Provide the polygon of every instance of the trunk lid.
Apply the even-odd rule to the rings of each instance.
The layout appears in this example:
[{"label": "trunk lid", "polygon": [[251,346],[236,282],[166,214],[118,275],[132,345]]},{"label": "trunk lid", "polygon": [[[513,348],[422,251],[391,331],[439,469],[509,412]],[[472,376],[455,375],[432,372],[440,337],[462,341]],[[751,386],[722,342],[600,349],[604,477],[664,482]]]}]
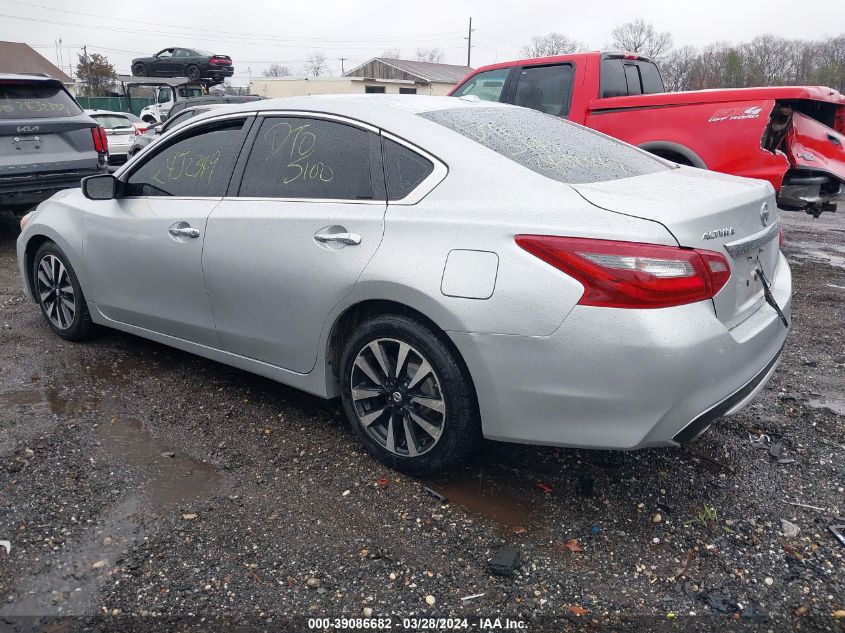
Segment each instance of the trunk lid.
[{"label": "trunk lid", "polygon": [[682,167],[638,177],[596,183],[572,185],[588,202],[603,209],[659,222],[671,232],[680,246],[718,252],[727,258],[731,268],[731,279],[713,299],[717,316],[729,329],[739,324],[764,302],[763,284],[756,271],[761,268],[767,279],[773,279],[778,260],[779,247],[778,214],[774,190],[767,182],[734,177],[693,168]]}]

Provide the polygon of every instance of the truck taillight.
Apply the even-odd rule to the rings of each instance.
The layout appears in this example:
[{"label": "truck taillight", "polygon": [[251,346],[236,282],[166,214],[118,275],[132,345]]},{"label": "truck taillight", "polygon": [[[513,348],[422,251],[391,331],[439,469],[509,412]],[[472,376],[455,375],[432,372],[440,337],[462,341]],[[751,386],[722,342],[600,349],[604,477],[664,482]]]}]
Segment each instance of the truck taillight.
[{"label": "truck taillight", "polygon": [[108,151],[108,143],[106,133],[104,128],[100,126],[91,129],[95,150],[102,155]]},{"label": "truck taillight", "polygon": [[722,289],[730,277],[730,268],[726,257],[716,252],[642,243],[537,235],[516,235],[515,242],[523,249],[579,281],[584,287],[584,293],[579,301],[579,305],[619,308],[663,308],[697,302],[711,298]]}]

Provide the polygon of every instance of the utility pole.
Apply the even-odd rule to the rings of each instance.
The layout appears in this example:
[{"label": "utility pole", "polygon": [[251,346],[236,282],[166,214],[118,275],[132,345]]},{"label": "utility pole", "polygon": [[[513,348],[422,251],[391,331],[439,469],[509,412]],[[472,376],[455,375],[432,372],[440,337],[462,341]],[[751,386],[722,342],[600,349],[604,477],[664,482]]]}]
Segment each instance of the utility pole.
[{"label": "utility pole", "polygon": [[471,49],[472,45],[471,43],[472,33],[474,30],[472,27],[472,19],[470,16],[469,20],[468,35],[465,39],[468,41],[467,50],[467,67],[471,66]]},{"label": "utility pole", "polygon": [[348,58],[341,57],[339,59],[341,63],[341,75],[343,75],[345,74],[344,65],[344,61]]}]

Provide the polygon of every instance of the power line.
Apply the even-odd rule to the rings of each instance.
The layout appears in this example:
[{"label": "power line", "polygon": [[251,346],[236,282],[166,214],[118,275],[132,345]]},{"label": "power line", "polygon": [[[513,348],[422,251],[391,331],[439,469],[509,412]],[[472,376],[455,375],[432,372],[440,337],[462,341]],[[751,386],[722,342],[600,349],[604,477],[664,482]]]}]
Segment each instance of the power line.
[{"label": "power line", "polygon": [[[363,43],[372,42],[381,44],[398,41],[420,41],[432,38],[436,41],[440,39],[455,39],[455,35],[460,35],[461,31],[455,31],[413,35],[377,36],[366,38],[342,38],[314,37],[298,35],[287,35],[283,36],[266,34],[226,31],[181,25],[181,31],[166,33],[101,24],[95,26],[82,24],[58,23],[65,25],[83,28],[106,28],[112,30],[134,31],[158,35],[170,35],[192,37],[208,40],[212,39],[221,41],[219,35],[239,37],[253,42],[257,39],[281,40],[285,41],[298,40],[309,42],[352,43]],[[114,18],[100,14],[93,14],[41,5],[20,0],[0,0],[1,1],[51,11],[71,14],[77,16],[93,17],[118,21],[122,23],[130,22],[147,26],[160,26],[172,29],[174,25],[122,18]],[[28,18],[20,16],[1,15],[5,17],[34,21],[56,23],[38,18]],[[199,31],[209,33],[209,37],[197,36],[186,31]]]}]

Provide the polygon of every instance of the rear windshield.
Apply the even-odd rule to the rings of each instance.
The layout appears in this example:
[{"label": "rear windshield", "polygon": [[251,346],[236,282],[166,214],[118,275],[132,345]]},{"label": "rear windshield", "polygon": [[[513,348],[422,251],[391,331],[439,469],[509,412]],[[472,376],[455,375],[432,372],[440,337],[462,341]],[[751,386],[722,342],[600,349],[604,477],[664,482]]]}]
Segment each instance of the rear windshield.
[{"label": "rear windshield", "polygon": [[50,84],[10,81],[0,81],[0,119],[41,118],[74,116],[83,112],[73,99],[62,87]]},{"label": "rear windshield", "polygon": [[461,134],[535,172],[557,181],[572,184],[606,181],[648,174],[669,169],[664,163],[640,150],[560,118],[524,108],[506,107],[477,108],[473,107],[424,112],[419,115]]},{"label": "rear windshield", "polygon": [[102,126],[108,129],[133,127],[131,121],[125,117],[117,115],[95,115],[97,114],[91,116]]}]

